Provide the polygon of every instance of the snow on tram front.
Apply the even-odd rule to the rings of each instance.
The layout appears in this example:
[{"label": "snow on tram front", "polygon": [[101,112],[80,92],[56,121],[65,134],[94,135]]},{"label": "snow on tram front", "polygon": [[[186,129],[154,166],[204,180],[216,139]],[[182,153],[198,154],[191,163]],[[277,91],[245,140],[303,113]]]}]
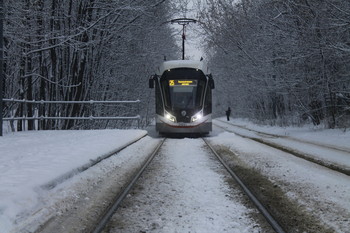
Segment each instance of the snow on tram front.
[{"label": "snow on tram front", "polygon": [[182,60],[164,61],[155,74],[150,77],[149,84],[149,88],[155,88],[156,112],[156,130],[161,134],[208,134],[212,129],[212,89],[214,89],[214,81],[204,61]]}]

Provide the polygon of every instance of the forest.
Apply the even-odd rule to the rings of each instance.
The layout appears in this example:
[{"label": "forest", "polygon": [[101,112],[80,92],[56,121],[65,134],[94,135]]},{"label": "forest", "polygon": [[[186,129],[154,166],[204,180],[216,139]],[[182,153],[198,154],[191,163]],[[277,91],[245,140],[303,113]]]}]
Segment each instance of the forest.
[{"label": "forest", "polygon": [[[154,114],[154,101],[152,91],[147,88],[148,79],[162,59],[181,59],[178,40],[181,35],[166,23],[174,17],[174,13],[183,10],[190,1],[178,1],[180,5],[168,0],[22,0],[16,1],[4,0],[4,74],[3,99],[16,99],[62,101],[115,100],[140,100],[141,104],[116,106],[107,105],[91,107],[87,104],[58,104],[44,105],[4,103],[3,110],[4,117],[28,116],[88,116],[93,113],[99,116],[118,116],[140,114],[142,126],[147,126]],[[193,0],[196,18],[201,29],[197,33],[205,52],[204,56],[210,67],[216,84],[214,92],[214,117],[225,115],[225,109],[230,105],[234,117],[248,118],[263,124],[300,125],[307,122],[331,128],[350,128],[350,1],[334,0]],[[14,130],[121,128],[131,126],[129,121],[87,121],[68,119],[62,120],[18,121],[10,122]]]},{"label": "forest", "polygon": [[223,95],[217,95],[216,101],[216,108],[223,114],[226,107],[231,106],[234,116],[253,119],[260,123],[284,125],[301,124],[308,122],[318,125],[323,125],[327,128],[341,127],[347,129],[350,125],[350,1],[336,0],[243,0],[239,1],[223,0],[207,0],[201,7],[200,20],[204,28],[208,53],[212,70],[215,75],[217,87]]},{"label": "forest", "polygon": [[[142,119],[146,119],[145,115],[149,104],[148,79],[165,56],[176,58],[177,51],[172,31],[164,24],[169,18],[169,3],[165,0],[135,0],[131,1],[117,0],[26,0],[16,1],[4,0],[4,99],[65,101],[102,100],[141,100],[139,106],[133,105],[111,106],[112,105],[96,106],[92,109],[90,105],[74,104],[53,104],[41,106],[25,103],[15,104],[4,102],[4,117],[29,116],[63,116],[68,117],[89,116],[92,112],[99,116],[121,116],[142,113]],[[125,121],[85,121],[70,119],[66,120],[40,120],[39,126],[32,119],[26,123],[22,120],[11,122],[12,128],[19,131],[26,129],[30,130],[39,129],[43,130],[52,129],[78,129],[120,127],[128,126],[133,122]]]}]

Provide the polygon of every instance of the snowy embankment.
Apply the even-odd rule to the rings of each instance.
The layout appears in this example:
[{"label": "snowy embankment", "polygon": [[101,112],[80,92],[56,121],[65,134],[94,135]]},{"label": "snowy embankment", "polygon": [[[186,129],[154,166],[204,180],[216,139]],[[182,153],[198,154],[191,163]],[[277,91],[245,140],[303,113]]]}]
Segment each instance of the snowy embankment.
[{"label": "snowy embankment", "polygon": [[41,189],[46,186],[51,186],[58,182],[62,182],[65,177],[71,176],[83,167],[87,167],[92,164],[95,160],[108,155],[118,150],[131,142],[137,140],[148,133],[142,130],[92,130],[90,131],[49,131],[19,132],[12,134],[7,134],[0,138],[0,233],[10,232],[13,227],[17,224],[19,219],[25,219],[24,213],[31,209],[36,210],[40,205]]}]

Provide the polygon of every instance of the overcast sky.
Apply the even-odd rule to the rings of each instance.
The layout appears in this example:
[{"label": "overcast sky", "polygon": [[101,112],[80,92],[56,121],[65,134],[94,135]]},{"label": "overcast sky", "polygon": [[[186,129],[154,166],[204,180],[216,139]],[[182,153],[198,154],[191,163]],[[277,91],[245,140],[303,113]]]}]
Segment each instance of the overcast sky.
[{"label": "overcast sky", "polygon": [[[194,59],[196,60],[201,58],[206,56],[203,51],[204,49],[201,41],[201,37],[199,32],[201,28],[198,23],[192,23],[186,26],[186,30],[185,53],[185,59]],[[174,15],[174,18],[180,18],[185,17],[194,19],[198,19],[197,0],[188,0],[186,5],[186,1],[180,1],[182,5],[180,8],[182,8],[179,12]],[[178,32],[175,38],[182,49],[182,26],[175,23],[172,27]]]}]

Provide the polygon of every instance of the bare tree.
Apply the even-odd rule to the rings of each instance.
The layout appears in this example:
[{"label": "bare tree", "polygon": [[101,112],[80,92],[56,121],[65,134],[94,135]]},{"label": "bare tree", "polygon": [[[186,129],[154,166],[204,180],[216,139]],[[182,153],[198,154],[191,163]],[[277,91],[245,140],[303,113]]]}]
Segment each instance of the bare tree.
[{"label": "bare tree", "polygon": [[[345,1],[322,0],[254,1],[243,0],[238,3],[224,0],[217,1],[207,0],[207,7],[202,10],[201,19],[207,32],[208,46],[213,52],[212,61],[215,65],[216,71],[222,79],[222,84],[218,83],[218,87],[223,89],[222,93],[226,93],[217,98],[218,104],[228,104],[233,105],[236,115],[286,124],[300,122],[300,118],[309,118],[316,124],[325,123],[330,127],[340,126],[344,124],[349,125],[349,67],[347,63],[350,59],[348,47],[349,42],[349,15],[350,3]],[[221,112],[227,106],[221,106]]]},{"label": "bare tree", "polygon": [[[167,1],[162,0],[153,0],[149,1],[141,0],[132,1],[112,0],[64,0],[36,1],[24,0],[22,1],[5,1],[5,56],[6,98],[21,98],[51,100],[130,99],[139,99],[144,100],[148,97],[145,93],[150,68],[155,68],[155,62],[161,60],[164,54],[175,52],[171,44],[175,44],[169,28],[161,24],[168,19]],[[21,106],[13,108],[12,114],[33,116],[33,114],[56,116],[84,116],[90,114],[92,110],[90,106],[74,104],[70,105],[41,106],[36,114],[32,106]],[[74,120],[60,121],[50,121],[41,121],[40,129],[64,129],[100,127],[87,122],[79,122]],[[128,109],[122,109],[119,113],[107,108],[94,110],[100,115],[114,113],[121,114]],[[17,127],[21,131],[25,127],[21,121]],[[30,122],[29,129],[34,129],[34,122]],[[110,128],[117,125],[109,124]]]}]

